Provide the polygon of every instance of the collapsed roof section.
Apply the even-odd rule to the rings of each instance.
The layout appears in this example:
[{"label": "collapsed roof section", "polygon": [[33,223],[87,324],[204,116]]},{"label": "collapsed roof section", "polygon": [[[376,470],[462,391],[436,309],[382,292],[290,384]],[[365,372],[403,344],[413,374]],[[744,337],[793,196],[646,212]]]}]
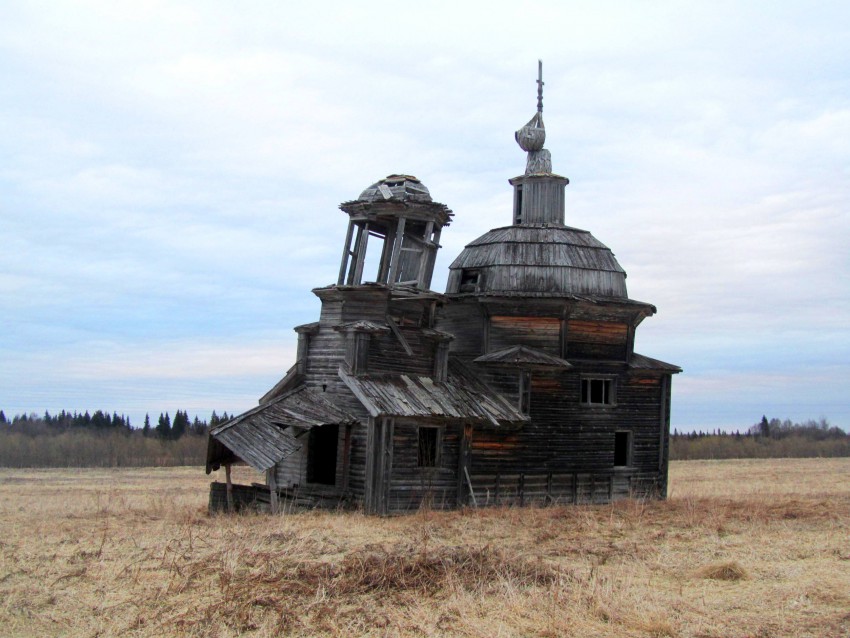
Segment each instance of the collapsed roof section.
[{"label": "collapsed roof section", "polygon": [[352,424],[356,422],[354,418],[325,399],[320,392],[302,385],[270,402],[263,404],[232,419],[210,431],[206,468],[208,474],[223,464],[240,460],[259,471],[265,471],[299,448],[292,432],[286,432],[286,428],[298,428],[304,430],[327,424]]}]

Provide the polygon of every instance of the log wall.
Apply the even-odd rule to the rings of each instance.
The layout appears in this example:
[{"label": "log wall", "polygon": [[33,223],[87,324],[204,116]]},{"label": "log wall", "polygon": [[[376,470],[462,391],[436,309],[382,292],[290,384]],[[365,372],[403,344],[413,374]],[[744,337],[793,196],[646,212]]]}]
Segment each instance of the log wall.
[{"label": "log wall", "polygon": [[[415,510],[423,506],[438,509],[449,509],[457,507],[459,450],[459,443],[461,435],[461,426],[454,424],[447,425],[432,422],[396,419],[394,426],[391,476],[388,494],[388,512],[401,512]],[[418,467],[418,425],[439,427],[442,440],[437,467]]]}]

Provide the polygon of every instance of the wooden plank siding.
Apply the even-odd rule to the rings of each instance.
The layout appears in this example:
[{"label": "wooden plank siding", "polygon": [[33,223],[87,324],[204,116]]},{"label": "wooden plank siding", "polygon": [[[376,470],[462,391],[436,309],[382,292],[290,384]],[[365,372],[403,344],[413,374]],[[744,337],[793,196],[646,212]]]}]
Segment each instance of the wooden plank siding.
[{"label": "wooden plank siding", "polygon": [[[668,410],[659,411],[663,392],[670,392],[660,378],[624,373],[615,376],[617,402],[615,406],[589,406],[581,404],[581,376],[594,370],[585,366],[565,372],[533,372],[531,377],[532,389],[530,412],[531,421],[517,431],[508,433],[482,429],[476,430],[471,441],[470,471],[477,500],[495,498],[495,477],[502,476],[498,503],[539,502],[543,500],[565,502],[597,502],[611,498],[625,497],[633,493],[644,494],[666,486],[665,462],[659,463],[660,458],[666,459],[668,422],[663,427],[660,419],[669,419]],[[624,430],[631,432],[631,458],[629,467],[614,468],[614,432]],[[509,371],[486,371],[487,380],[506,395],[517,397],[518,375]],[[524,476],[525,494],[521,497],[518,476]],[[540,487],[551,473],[553,479],[546,482],[546,491]]]},{"label": "wooden plank siding", "polygon": [[629,327],[626,323],[606,321],[594,321],[570,319],[567,323],[566,357],[614,360],[626,361],[629,342]]},{"label": "wooden plank siding", "polygon": [[[393,434],[393,462],[388,493],[388,512],[393,513],[415,510],[423,506],[436,509],[451,509],[457,506],[459,447],[463,427],[458,424],[400,419],[396,419]],[[418,467],[418,428],[421,426],[439,427],[441,443],[437,467]]]},{"label": "wooden plank siding", "polygon": [[372,337],[370,344],[367,367],[368,373],[394,373],[403,374],[432,375],[434,371],[434,361],[436,346],[434,340],[423,337],[419,328],[399,325],[398,330],[412,350],[412,354],[407,354],[401,342],[392,332]]},{"label": "wooden plank siding", "polygon": [[557,356],[561,356],[560,334],[561,326],[559,317],[540,317],[495,315],[489,317],[489,335],[488,352],[500,350],[516,345],[522,345],[542,351]]}]

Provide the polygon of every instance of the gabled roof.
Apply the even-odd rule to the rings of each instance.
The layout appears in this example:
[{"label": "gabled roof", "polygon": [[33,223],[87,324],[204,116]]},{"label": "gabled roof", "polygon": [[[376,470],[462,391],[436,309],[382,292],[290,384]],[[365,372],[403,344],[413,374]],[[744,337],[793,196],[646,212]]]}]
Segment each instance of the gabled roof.
[{"label": "gabled roof", "polygon": [[265,471],[299,448],[290,432],[284,432],[288,426],[306,429],[327,424],[348,424],[357,421],[352,416],[332,404],[318,392],[303,385],[279,397],[246,412],[210,430],[206,468],[208,473],[229,459],[240,459],[259,471]]},{"label": "gabled roof", "polygon": [[520,423],[529,420],[511,402],[478,379],[472,372],[457,360],[450,359],[447,380],[443,382],[435,382],[431,377],[409,374],[353,375],[340,368],[339,376],[373,417],[389,416],[408,417],[437,417],[467,420],[504,426]]},{"label": "gabled roof", "polygon": [[647,370],[664,371],[674,373],[678,373],[682,372],[682,368],[674,364],[668,363],[639,354],[633,353],[629,360],[629,368],[637,370]]},{"label": "gabled roof", "polygon": [[540,368],[569,368],[573,366],[567,361],[539,350],[521,345],[517,345],[480,356],[473,361],[477,363],[482,363],[494,365],[529,368],[533,367]]}]

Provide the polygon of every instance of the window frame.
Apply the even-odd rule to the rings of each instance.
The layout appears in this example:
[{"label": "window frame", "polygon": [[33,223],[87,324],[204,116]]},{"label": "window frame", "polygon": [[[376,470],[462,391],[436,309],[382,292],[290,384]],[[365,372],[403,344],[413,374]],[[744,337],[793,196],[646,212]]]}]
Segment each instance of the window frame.
[{"label": "window frame", "polygon": [[[597,409],[602,409],[616,407],[617,403],[617,378],[615,375],[593,374],[588,374],[580,376],[579,393],[579,401],[582,406]],[[593,395],[592,386],[592,382],[601,382],[607,385],[607,402],[595,402],[591,400]],[[585,384],[587,383],[588,393],[585,392]],[[606,394],[605,389],[602,394]]]},{"label": "window frame", "polygon": [[458,293],[476,293],[481,291],[482,271],[478,268],[462,268],[461,273],[460,280],[458,284]]},{"label": "window frame", "polygon": [[[434,470],[440,468],[442,459],[442,428],[438,426],[422,425],[417,427],[417,468],[425,470]],[[433,459],[427,459],[423,453],[423,439],[422,437],[423,431],[433,431]],[[423,462],[430,460],[431,463]]]},{"label": "window frame", "polygon": [[[614,469],[622,469],[631,468],[633,464],[634,435],[632,430],[619,429],[614,431]],[[617,464],[617,441],[618,435],[626,435],[626,460],[625,464]]]}]

